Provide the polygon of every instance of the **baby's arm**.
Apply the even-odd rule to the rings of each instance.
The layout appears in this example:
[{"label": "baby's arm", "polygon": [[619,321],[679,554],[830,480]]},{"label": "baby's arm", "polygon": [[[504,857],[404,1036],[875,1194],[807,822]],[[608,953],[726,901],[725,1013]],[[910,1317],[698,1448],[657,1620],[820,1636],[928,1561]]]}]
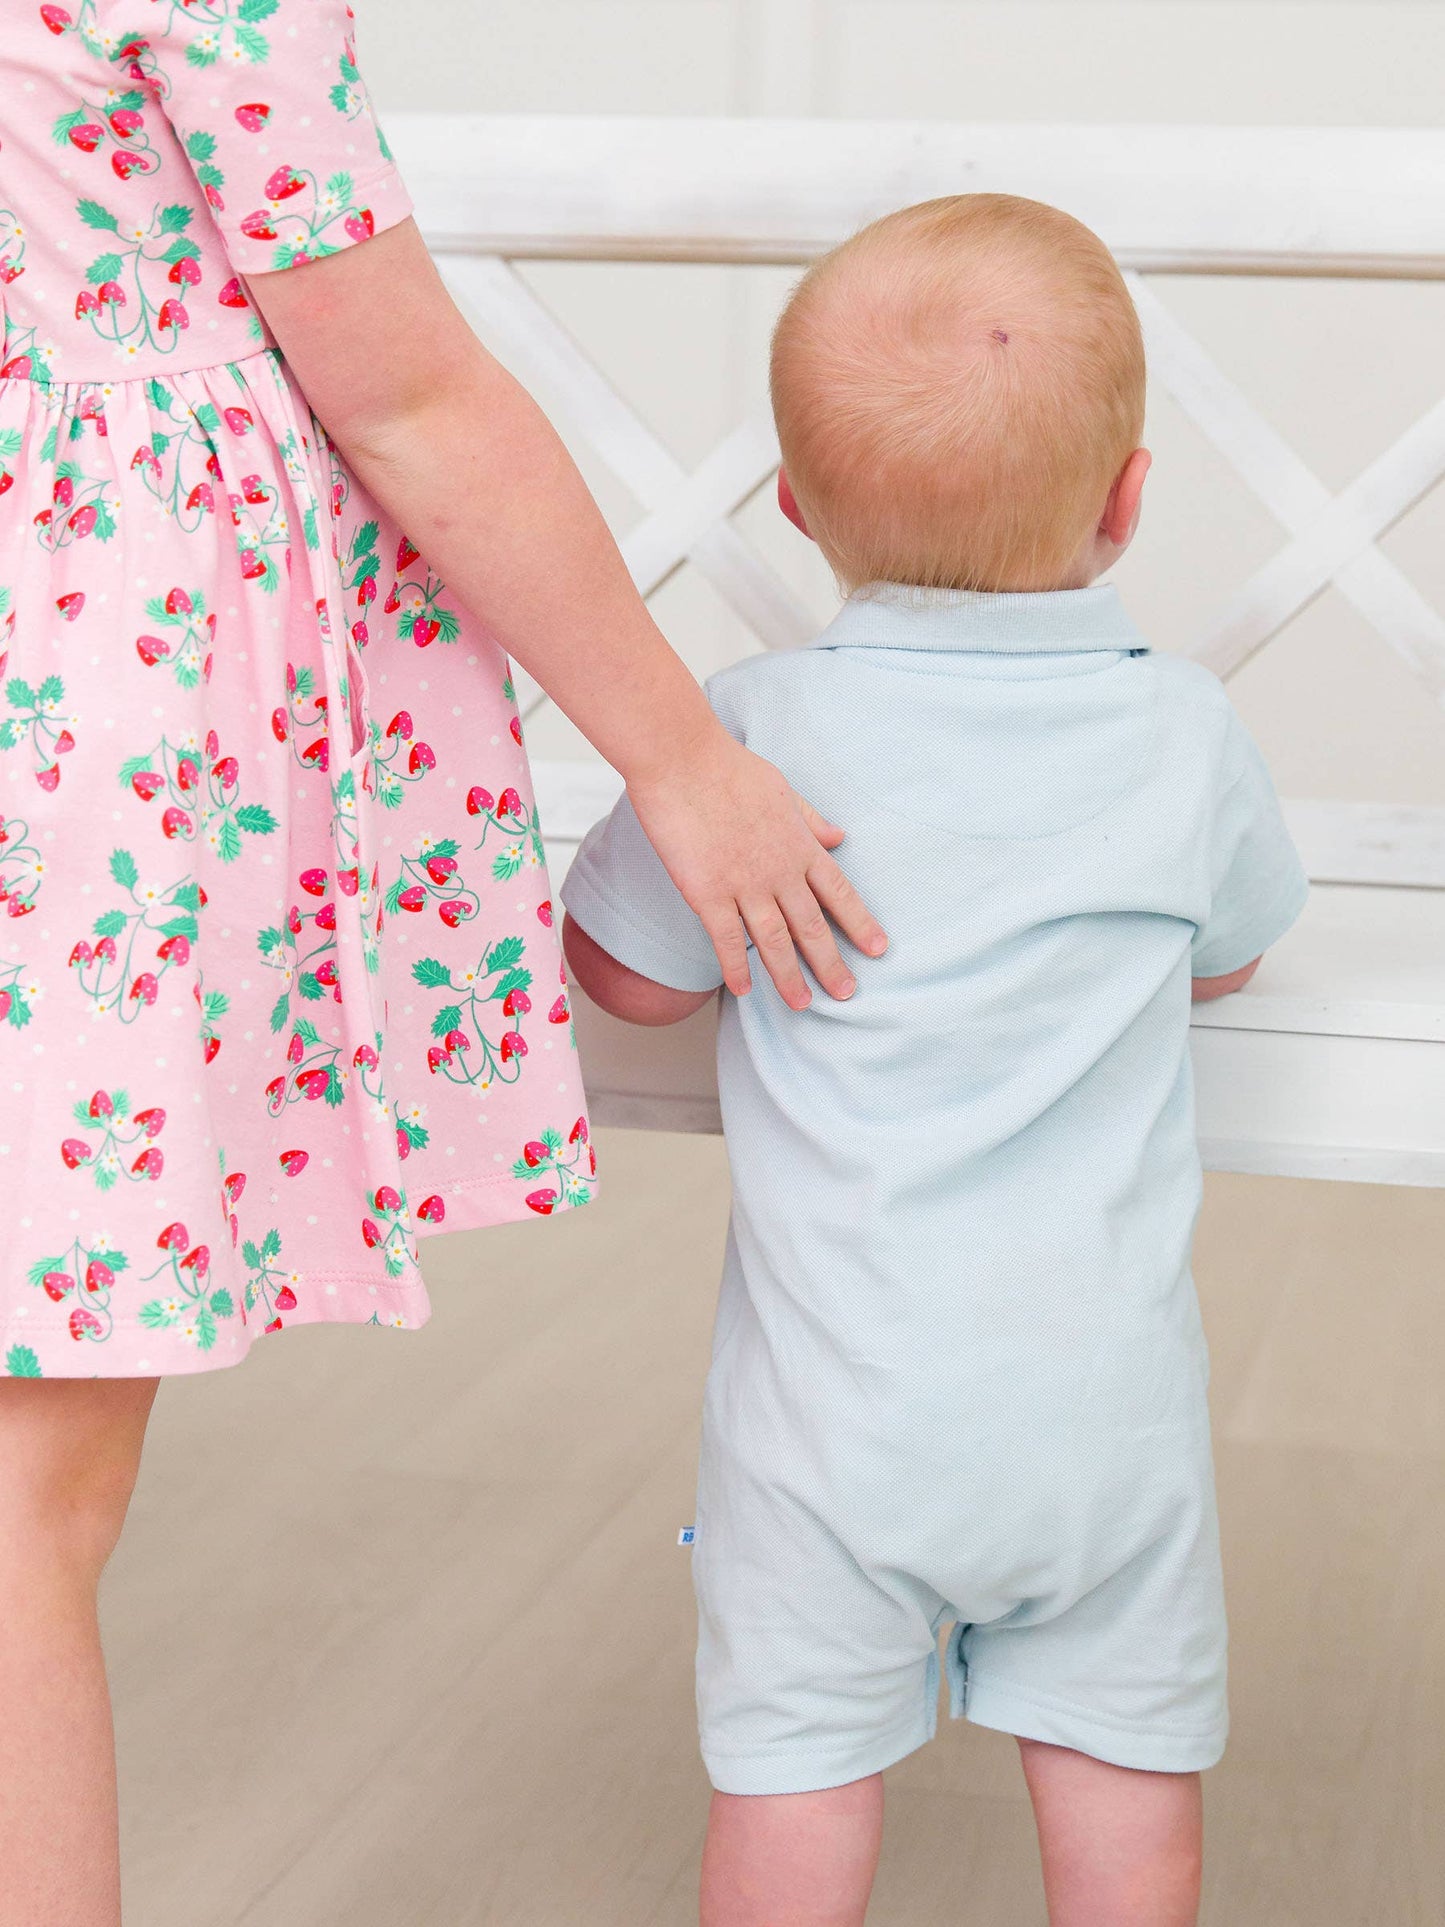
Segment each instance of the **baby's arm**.
[{"label": "baby's arm", "polygon": [[1195,1004],[1214,1001],[1244,988],[1252,979],[1263,961],[1262,957],[1257,957],[1254,961],[1235,971],[1224,975],[1209,977],[1195,976],[1192,981],[1192,999]]},{"label": "baby's arm", "polygon": [[629,1023],[651,1027],[669,1026],[687,1019],[716,997],[716,991],[695,992],[672,989],[645,977],[612,957],[568,915],[564,921],[563,940],[570,973],[592,1002],[611,1015]]}]

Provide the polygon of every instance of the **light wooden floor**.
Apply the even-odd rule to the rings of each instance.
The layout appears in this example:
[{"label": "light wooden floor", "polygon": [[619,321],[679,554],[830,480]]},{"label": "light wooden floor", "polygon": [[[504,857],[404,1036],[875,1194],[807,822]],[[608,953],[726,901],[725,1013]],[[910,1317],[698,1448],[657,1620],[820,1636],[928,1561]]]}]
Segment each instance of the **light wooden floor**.
[{"label": "light wooden floor", "polygon": [[[240,1370],[176,1383],[163,1393],[131,1529],[109,1581],[107,1608],[124,1777],[129,1927],[687,1927],[706,1802],[690,1708],[691,1591],[676,1529],[688,1521],[698,1398],[727,1199],[721,1147],[712,1141],[610,1135],[605,1201],[583,1216],[432,1245],[433,1324],[424,1335],[303,1330],[262,1346]],[[1222,1927],[1439,1927],[1445,1909],[1445,1195],[1222,1179],[1212,1182],[1198,1265],[1213,1347],[1221,1487],[1234,1624],[1234,1741],[1209,1786],[1212,1836],[1206,1922]],[[953,1726],[891,1776],[890,1836],[873,1918],[878,1927],[1039,1927],[1043,1917],[1031,1832],[1010,1741]]]}]

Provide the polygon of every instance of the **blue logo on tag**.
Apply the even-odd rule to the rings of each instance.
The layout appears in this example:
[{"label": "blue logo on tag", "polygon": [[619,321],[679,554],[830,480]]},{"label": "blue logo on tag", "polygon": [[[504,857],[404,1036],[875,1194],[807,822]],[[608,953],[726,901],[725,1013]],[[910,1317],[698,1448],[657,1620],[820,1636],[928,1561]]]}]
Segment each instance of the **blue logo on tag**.
[{"label": "blue logo on tag", "polygon": [[688,1526],[679,1531],[677,1543],[681,1547],[690,1547],[695,1544],[697,1535],[697,1528],[693,1526]]}]

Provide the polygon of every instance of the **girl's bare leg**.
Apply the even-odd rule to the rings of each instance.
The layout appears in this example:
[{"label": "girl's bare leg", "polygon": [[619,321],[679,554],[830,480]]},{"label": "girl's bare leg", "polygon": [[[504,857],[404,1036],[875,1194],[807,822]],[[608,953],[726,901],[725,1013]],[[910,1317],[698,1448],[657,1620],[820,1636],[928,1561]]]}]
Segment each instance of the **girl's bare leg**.
[{"label": "girl's bare leg", "polygon": [[117,1927],[120,1920],[118,1825],[113,1728],[97,1620],[98,1580],[119,1536],[136,1477],[156,1380],[5,1380],[0,1385],[0,1927]]},{"label": "girl's bare leg", "polygon": [[1196,1927],[1200,1898],[1202,1851],[1202,1795],[1199,1775],[1142,1772],[1113,1766],[1075,1751],[1020,1739],[1019,1744],[1037,1822],[1051,1927]]}]

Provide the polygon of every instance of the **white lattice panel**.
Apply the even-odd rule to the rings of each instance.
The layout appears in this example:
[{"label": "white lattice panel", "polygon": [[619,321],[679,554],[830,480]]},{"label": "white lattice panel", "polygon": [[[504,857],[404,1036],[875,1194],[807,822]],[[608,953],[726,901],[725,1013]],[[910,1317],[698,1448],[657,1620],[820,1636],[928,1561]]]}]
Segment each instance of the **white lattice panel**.
[{"label": "white lattice panel", "polygon": [[[1098,229],[1125,266],[1146,330],[1152,374],[1283,529],[1282,547],[1203,618],[1190,649],[1228,678],[1332,585],[1418,679],[1421,702],[1445,703],[1445,618],[1378,545],[1445,476],[1445,399],[1436,403],[1334,493],[1172,313],[1158,291],[1163,275],[1197,273],[1445,278],[1445,133],[1368,130],[965,127],[747,121],[499,120],[414,117],[396,124],[395,143],[448,282],[481,333],[523,378],[559,400],[565,432],[584,442],[645,510],[622,544],[639,589],[650,596],[686,564],[698,570],[766,648],[795,646],[816,627],[792,589],[740,531],[734,516],[777,472],[778,448],[767,418],[744,420],[690,474],[511,265],[534,258],[802,263],[882,211],[939,193],[995,188],[1059,201]],[[1445,811],[1303,801],[1289,807],[1315,881],[1373,888],[1324,892],[1257,988],[1201,1014],[1195,1039],[1206,1153],[1223,1168],[1445,1183]],[[716,1129],[707,1020],[668,1038],[638,1035],[583,1013],[596,1109],[620,1122]],[[558,867],[616,789],[605,770],[542,764],[537,773]]]}]

